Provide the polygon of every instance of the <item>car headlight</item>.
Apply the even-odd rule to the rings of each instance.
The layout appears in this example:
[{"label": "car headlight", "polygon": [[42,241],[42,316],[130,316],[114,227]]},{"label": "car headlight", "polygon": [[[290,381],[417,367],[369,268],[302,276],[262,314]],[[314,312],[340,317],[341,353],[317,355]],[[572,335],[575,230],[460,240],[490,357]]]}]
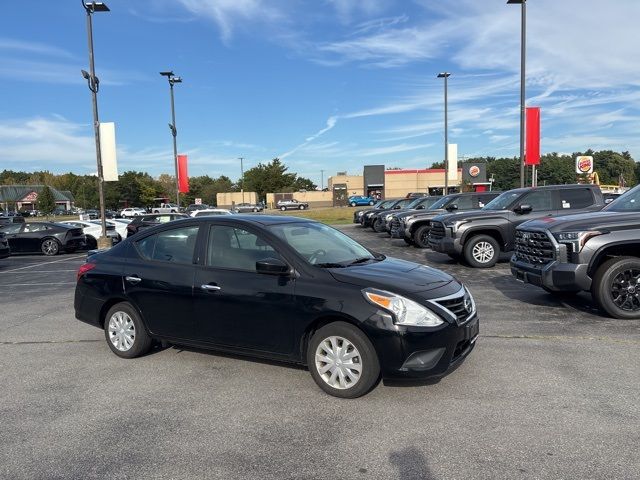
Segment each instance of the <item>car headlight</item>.
[{"label": "car headlight", "polygon": [[573,252],[580,252],[588,240],[596,236],[604,234],[609,232],[595,231],[579,231],[577,232],[566,232],[554,233],[554,236],[559,243],[573,245]]},{"label": "car headlight", "polygon": [[356,214],[360,217],[363,216],[364,212],[365,211],[360,211]]},{"label": "car headlight", "polygon": [[369,288],[362,291],[365,298],[371,303],[393,314],[395,323],[399,325],[417,326],[434,327],[443,324],[444,320],[431,311],[416,302],[402,296],[387,291]]},{"label": "car headlight", "polygon": [[393,214],[390,214],[386,215],[385,219],[387,222],[391,221],[391,220],[393,216]]},{"label": "car headlight", "polygon": [[468,223],[468,221],[464,220],[456,220],[452,221],[445,222],[446,227],[451,229],[454,233],[458,230],[461,225]]}]

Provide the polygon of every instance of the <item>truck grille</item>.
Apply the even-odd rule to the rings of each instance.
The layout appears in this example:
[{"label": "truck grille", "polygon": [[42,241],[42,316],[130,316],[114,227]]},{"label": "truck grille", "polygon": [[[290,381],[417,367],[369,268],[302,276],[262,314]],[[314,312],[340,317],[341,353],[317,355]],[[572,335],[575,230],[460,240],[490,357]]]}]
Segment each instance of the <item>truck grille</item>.
[{"label": "truck grille", "polygon": [[518,230],[515,237],[515,256],[517,260],[535,265],[545,265],[551,262],[555,259],[555,247],[546,233],[537,231]]},{"label": "truck grille", "polygon": [[445,238],[445,227],[443,223],[441,222],[436,222],[432,221],[431,224],[431,228],[429,234],[429,236],[435,239]]},{"label": "truck grille", "polygon": [[397,217],[393,217],[390,223],[390,227],[391,233],[394,233],[399,231],[401,227],[400,221]]}]

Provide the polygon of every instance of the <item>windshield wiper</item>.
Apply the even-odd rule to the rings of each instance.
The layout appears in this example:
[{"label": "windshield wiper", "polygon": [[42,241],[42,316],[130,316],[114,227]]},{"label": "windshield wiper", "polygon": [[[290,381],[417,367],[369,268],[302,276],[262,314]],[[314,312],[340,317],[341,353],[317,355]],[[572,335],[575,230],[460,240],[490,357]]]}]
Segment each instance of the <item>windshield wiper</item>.
[{"label": "windshield wiper", "polygon": [[322,268],[343,268],[346,266],[345,265],[340,263],[324,262],[326,263],[321,263],[313,264],[316,266]]},{"label": "windshield wiper", "polygon": [[374,260],[377,258],[373,257],[362,257],[354,260],[349,263],[348,266],[354,265],[358,264],[363,263],[370,260]]}]

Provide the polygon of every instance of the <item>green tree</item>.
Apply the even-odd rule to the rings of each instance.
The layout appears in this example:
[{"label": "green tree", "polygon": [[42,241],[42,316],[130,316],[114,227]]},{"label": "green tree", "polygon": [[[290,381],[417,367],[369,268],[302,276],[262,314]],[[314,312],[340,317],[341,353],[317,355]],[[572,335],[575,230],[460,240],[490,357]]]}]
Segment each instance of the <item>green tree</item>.
[{"label": "green tree", "polygon": [[559,155],[556,153],[552,153],[541,156],[540,163],[538,170],[538,185],[553,185],[570,184],[576,182],[575,165],[575,159],[568,155]]},{"label": "green tree", "polygon": [[45,185],[41,191],[38,196],[38,209],[46,215],[48,215],[52,213],[56,206],[54,196],[49,187]]}]

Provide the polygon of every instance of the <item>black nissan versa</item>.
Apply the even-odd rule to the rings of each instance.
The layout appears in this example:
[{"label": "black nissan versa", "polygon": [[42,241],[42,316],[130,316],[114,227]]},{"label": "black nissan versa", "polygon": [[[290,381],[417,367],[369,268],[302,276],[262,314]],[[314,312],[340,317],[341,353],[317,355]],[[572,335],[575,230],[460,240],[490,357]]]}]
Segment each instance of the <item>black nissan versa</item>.
[{"label": "black nissan versa", "polygon": [[91,256],[79,269],[75,298],[76,318],[103,329],[108,345],[117,356],[131,358],[146,354],[153,339],[286,361],[307,365],[316,383],[328,394],[351,399],[364,394],[374,387],[381,376],[418,378],[443,375],[472,351],[479,331],[474,300],[466,288],[453,277],[427,266],[391,258],[370,251],[347,236],[326,225],[306,219],[277,216],[222,216],[184,219],[147,229],[102,253]]}]

